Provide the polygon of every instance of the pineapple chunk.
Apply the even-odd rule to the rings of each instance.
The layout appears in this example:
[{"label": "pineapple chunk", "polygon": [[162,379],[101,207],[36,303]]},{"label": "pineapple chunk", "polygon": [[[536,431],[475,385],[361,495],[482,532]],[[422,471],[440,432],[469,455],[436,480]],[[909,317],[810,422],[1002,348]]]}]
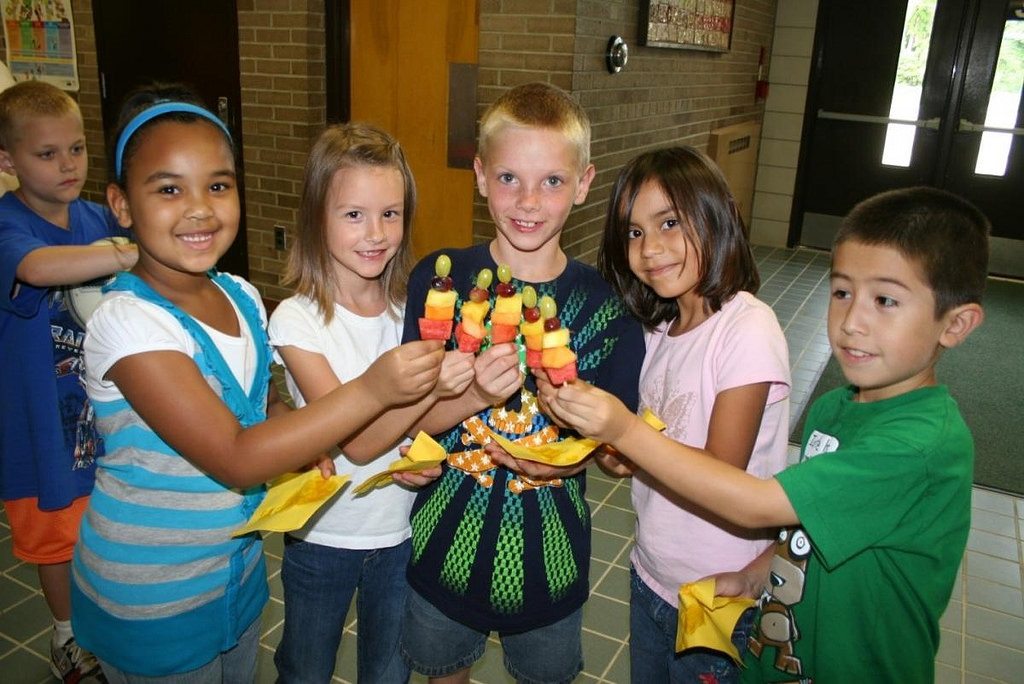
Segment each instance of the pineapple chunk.
[{"label": "pineapple chunk", "polygon": [[568,328],[563,327],[554,331],[543,333],[542,349],[546,349],[558,347],[567,347],[569,343],[570,333]]},{"label": "pineapple chunk", "polygon": [[462,316],[462,320],[470,320],[482,325],[482,323],[490,307],[490,303],[486,301],[480,302],[476,302],[470,301],[463,304],[461,308]]},{"label": "pineapple chunk", "polygon": [[431,289],[427,292],[425,306],[440,308],[454,307],[456,301],[457,295],[454,290],[442,291]]},{"label": "pineapple chunk", "polygon": [[493,314],[504,313],[513,314],[517,319],[516,324],[521,314],[522,304],[522,297],[519,293],[510,297],[502,297],[500,296],[495,299]]},{"label": "pineapple chunk", "polygon": [[543,336],[544,332],[544,324],[543,319],[538,319],[537,321],[531,322],[522,322],[520,325],[520,332],[525,336]]}]

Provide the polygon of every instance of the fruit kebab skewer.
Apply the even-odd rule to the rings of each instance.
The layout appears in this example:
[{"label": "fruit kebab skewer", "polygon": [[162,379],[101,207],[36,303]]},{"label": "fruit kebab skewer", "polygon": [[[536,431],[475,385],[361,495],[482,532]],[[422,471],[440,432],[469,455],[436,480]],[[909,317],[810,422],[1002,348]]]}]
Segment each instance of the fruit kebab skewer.
[{"label": "fruit kebab skewer", "polygon": [[514,341],[517,335],[522,313],[522,297],[517,291],[515,285],[511,283],[512,276],[510,267],[506,264],[500,264],[497,269],[498,283],[495,287],[496,298],[490,317],[491,326],[490,331],[491,344],[497,344]]},{"label": "fruit kebab skewer", "polygon": [[548,295],[540,298],[539,307],[544,322],[543,328],[541,364],[552,384],[557,386],[577,378],[576,354],[569,348],[570,330],[562,325],[557,315],[557,307],[553,298]]},{"label": "fruit kebab skewer", "polygon": [[542,367],[542,344],[544,332],[544,322],[538,304],[538,298],[535,289],[529,285],[525,285],[521,295],[523,309],[522,314],[522,321],[519,327],[526,350],[526,367],[533,369]]},{"label": "fruit kebab skewer", "polygon": [[435,274],[431,281],[431,286],[426,296],[424,316],[418,319],[421,340],[429,339],[448,340],[451,336],[454,311],[457,295],[453,288],[452,281],[450,276],[451,264],[450,258],[446,254],[442,254],[437,257],[435,264]]},{"label": "fruit kebab skewer", "polygon": [[460,309],[461,319],[455,330],[456,339],[459,351],[466,352],[478,352],[486,335],[484,320],[490,308],[490,295],[488,289],[493,279],[493,272],[489,269],[485,268],[478,273],[475,282],[475,286],[469,291],[469,300],[463,303]]}]

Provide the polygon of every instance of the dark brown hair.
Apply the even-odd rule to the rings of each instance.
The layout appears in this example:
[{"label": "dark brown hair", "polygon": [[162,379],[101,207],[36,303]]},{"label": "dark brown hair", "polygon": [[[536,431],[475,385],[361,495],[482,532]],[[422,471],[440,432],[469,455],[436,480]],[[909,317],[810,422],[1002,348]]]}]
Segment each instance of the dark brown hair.
[{"label": "dark brown hair", "polygon": [[660,297],[634,274],[629,266],[628,247],[632,209],[641,187],[648,181],[656,182],[669,200],[680,222],[681,229],[689,232],[699,251],[697,291],[711,312],[716,312],[739,291],[757,292],[760,282],[757,270],[734,199],[721,172],[707,156],[692,147],[680,146],[646,152],[630,161],[619,173],[608,206],[603,237],[598,258],[598,266],[602,274],[624,300],[631,312],[649,329],[675,318],[679,315],[677,301]]},{"label": "dark brown hair", "polygon": [[833,248],[848,241],[871,245],[887,246],[897,250],[906,258],[919,264],[924,278],[934,293],[937,318],[959,305],[967,303],[980,303],[985,289],[988,269],[990,222],[980,210],[962,197],[940,189],[921,186],[888,191],[873,196],[857,204],[843,220],[836,235]]}]

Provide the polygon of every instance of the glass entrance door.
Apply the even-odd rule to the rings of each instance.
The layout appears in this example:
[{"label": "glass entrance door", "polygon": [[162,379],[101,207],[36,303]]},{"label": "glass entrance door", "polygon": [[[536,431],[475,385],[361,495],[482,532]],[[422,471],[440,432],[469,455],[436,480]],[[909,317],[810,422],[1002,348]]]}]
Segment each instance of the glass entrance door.
[{"label": "glass entrance door", "polygon": [[914,0],[890,3],[821,3],[800,165],[789,242],[828,249],[841,218],[859,200],[882,190],[920,184],[946,188],[974,200],[993,222],[992,272],[1024,276],[1024,223],[1010,214],[1011,198],[1024,188],[1024,124],[1021,97],[1024,69],[1024,0]]}]

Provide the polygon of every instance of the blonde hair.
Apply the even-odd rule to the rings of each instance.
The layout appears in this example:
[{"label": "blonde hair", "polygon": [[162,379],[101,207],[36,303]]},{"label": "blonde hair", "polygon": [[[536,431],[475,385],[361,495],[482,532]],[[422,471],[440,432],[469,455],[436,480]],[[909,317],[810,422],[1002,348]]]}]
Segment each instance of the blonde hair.
[{"label": "blonde hair", "polygon": [[517,86],[505,92],[487,108],[480,121],[478,155],[486,163],[489,148],[495,136],[508,126],[542,128],[560,132],[576,149],[577,160],[581,171],[589,165],[591,131],[589,118],[583,108],[564,91],[548,83],[536,82]]},{"label": "blonde hair", "polygon": [[401,173],[404,183],[403,234],[398,250],[385,268],[381,277],[385,295],[391,305],[389,313],[396,317],[406,301],[408,277],[412,267],[411,230],[416,201],[415,185],[411,170],[399,143],[387,133],[371,125],[362,123],[348,123],[330,126],[321,133],[313,145],[306,163],[298,216],[297,234],[288,257],[284,284],[317,303],[320,314],[326,323],[333,319],[336,285],[326,231],[327,202],[332,180],[339,169],[366,166],[393,168]]},{"label": "blonde hair", "polygon": [[66,93],[55,86],[41,81],[30,80],[16,83],[0,93],[0,149],[9,150],[11,146],[18,142],[19,127],[24,120],[30,117],[57,117],[73,113],[81,118],[77,102]]}]

